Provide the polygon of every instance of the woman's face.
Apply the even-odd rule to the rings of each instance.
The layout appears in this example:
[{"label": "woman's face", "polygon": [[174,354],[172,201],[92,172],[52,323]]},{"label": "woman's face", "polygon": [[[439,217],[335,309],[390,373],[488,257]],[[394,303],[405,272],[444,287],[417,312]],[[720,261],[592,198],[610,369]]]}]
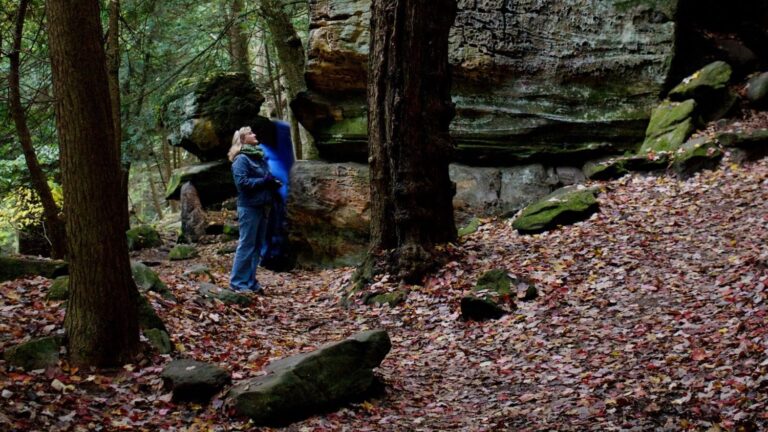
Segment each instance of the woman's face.
[{"label": "woman's face", "polygon": [[244,135],[243,139],[243,143],[246,144],[258,144],[258,141],[254,132],[253,131],[249,131]]}]

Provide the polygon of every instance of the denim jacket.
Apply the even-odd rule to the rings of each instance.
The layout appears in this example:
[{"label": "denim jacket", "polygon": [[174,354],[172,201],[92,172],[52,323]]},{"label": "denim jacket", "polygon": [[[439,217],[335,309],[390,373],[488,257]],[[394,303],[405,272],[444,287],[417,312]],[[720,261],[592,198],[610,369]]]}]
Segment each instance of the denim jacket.
[{"label": "denim jacket", "polygon": [[243,154],[238,154],[235,158],[232,164],[232,171],[235,185],[238,191],[237,207],[256,207],[271,204],[273,200],[272,195],[273,191],[265,181],[265,177],[269,172],[267,161],[263,158],[258,158]]}]

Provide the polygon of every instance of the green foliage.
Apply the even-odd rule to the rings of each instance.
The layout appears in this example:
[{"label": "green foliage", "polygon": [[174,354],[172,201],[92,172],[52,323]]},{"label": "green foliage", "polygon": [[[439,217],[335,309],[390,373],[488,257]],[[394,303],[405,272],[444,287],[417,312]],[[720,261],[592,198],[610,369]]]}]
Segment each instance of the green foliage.
[{"label": "green foliage", "polygon": [[[43,214],[43,208],[37,193],[32,189],[28,187],[20,187],[15,189],[12,193],[5,197],[0,205],[0,227],[11,227],[16,230],[19,230],[39,224]],[[61,208],[63,201],[62,187],[50,181],[48,182],[55,201],[58,207]]]}]

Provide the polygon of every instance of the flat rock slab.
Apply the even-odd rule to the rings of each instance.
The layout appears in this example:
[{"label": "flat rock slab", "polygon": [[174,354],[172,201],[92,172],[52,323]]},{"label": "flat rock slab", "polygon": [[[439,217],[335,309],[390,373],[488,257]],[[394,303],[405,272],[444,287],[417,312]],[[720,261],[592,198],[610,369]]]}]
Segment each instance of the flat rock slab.
[{"label": "flat rock slab", "polygon": [[28,370],[41,369],[56,365],[59,359],[59,351],[64,339],[59,336],[49,336],[28,341],[13,347],[9,348],[3,352],[3,358],[8,364]]},{"label": "flat rock slab", "polygon": [[325,410],[336,408],[349,401],[358,400],[366,396],[376,382],[372,369],[379,365],[391,348],[390,338],[385,330],[373,330],[360,333],[340,342],[331,344],[308,353],[300,354],[276,361],[267,368],[268,374],[245,382],[232,388],[228,394],[226,403],[237,415],[250,417],[256,425],[273,425],[286,424]]},{"label": "flat rock slab", "polygon": [[513,227],[523,234],[535,234],[555,228],[559,225],[566,225],[587,219],[600,208],[595,195],[600,191],[596,188],[589,188],[581,186],[569,186],[558,190],[525,208],[513,223]]},{"label": "flat rock slab", "polygon": [[52,278],[67,274],[67,267],[64,261],[44,259],[26,256],[5,256],[0,258],[0,282],[16,279],[23,276],[34,275],[39,275],[48,278]]},{"label": "flat rock slab", "polygon": [[225,370],[217,366],[206,363],[188,359],[173,360],[164,369],[161,375],[167,388],[172,389],[174,401],[207,402],[215,394],[231,382],[231,375]]}]

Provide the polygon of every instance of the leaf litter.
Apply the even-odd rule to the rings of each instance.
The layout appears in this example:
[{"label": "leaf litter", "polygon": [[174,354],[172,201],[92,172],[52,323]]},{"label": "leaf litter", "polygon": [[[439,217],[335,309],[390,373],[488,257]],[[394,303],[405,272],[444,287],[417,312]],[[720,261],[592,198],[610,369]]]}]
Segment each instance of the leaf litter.
[{"label": "leaf litter", "polygon": [[[665,176],[630,175],[614,181],[601,182],[600,212],[581,223],[532,236],[519,236],[507,220],[485,220],[476,232],[443,250],[448,262],[420,285],[402,286],[384,276],[374,283],[376,291],[408,290],[406,300],[398,306],[363,306],[364,293],[357,293],[347,307],[340,306],[341,292],[352,276],[353,268],[275,273],[260,269],[260,279],[270,292],[247,307],[200,301],[195,276],[183,272],[194,263],[207,264],[218,286],[226,286],[231,255],[217,256],[216,245],[203,246],[200,258],[184,263],[163,261],[155,269],[177,298],[177,302],[149,293],[148,298],[168,326],[178,356],[226,366],[236,382],[264,374],[264,367],[277,358],[306,351],[366,329],[386,328],[394,346],[377,372],[387,387],[380,396],[286,426],[289,431],[512,430],[768,430],[768,197],[768,159],[740,166],[725,160],[717,171],[707,171],[684,181]],[[135,363],[113,371],[79,370],[62,361],[47,370],[21,371],[0,360],[0,427],[12,430],[198,430],[254,430],[248,420],[228,417],[219,394],[207,405],[173,403],[158,374],[171,357],[146,352]],[[0,284],[0,350],[34,337],[61,333],[64,313],[61,303],[44,300],[51,280],[27,278]],[[516,311],[496,321],[477,323],[460,320],[459,302],[483,272],[498,267],[533,281],[540,290],[537,300],[519,303]]]}]

